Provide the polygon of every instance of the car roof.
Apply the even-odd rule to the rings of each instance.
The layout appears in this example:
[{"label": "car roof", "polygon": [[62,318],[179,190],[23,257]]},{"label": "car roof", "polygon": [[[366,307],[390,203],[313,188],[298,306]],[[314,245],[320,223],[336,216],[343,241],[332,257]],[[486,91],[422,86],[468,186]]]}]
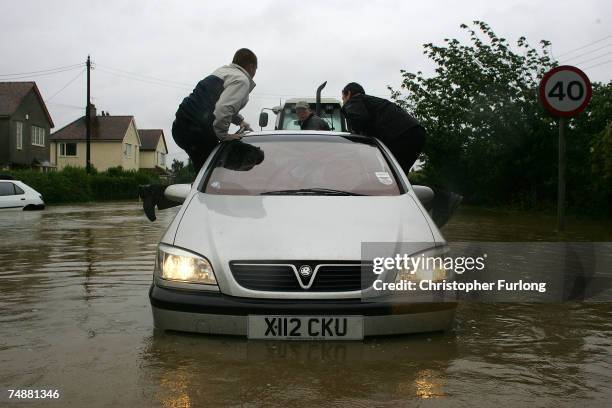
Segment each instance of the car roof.
[{"label": "car roof", "polygon": [[247,133],[242,136],[244,137],[271,136],[277,135],[282,136],[311,136],[315,137],[320,136],[359,136],[347,132],[325,131],[291,130],[273,130],[267,131],[256,131]]}]

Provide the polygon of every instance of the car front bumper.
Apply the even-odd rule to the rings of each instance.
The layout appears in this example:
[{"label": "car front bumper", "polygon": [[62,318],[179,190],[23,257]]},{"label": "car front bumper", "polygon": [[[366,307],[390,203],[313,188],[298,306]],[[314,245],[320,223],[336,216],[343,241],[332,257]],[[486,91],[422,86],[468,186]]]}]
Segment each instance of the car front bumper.
[{"label": "car front bumper", "polygon": [[201,333],[246,336],[248,315],[328,315],[358,315],[364,318],[364,336],[371,336],[440,331],[448,329],[453,322],[456,306],[455,302],[398,304],[377,302],[363,302],[359,299],[325,300],[283,300],[240,298],[229,296],[216,292],[199,292],[170,289],[152,285],[149,294],[153,312],[154,326],[159,329]]}]

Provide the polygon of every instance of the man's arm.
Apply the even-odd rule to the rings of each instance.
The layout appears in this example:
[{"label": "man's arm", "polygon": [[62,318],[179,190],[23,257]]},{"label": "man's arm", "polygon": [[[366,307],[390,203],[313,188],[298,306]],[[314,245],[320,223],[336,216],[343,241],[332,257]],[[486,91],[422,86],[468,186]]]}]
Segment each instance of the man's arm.
[{"label": "man's arm", "polygon": [[239,110],[245,105],[248,100],[249,90],[249,86],[248,82],[241,80],[235,80],[227,84],[227,85],[221,94],[214,110],[215,119],[213,123],[213,127],[216,135],[220,140],[224,140],[228,138],[228,131],[231,123],[240,124],[243,120],[242,116],[238,114]]},{"label": "man's arm", "polygon": [[231,123],[235,125],[240,126],[244,120],[244,117],[238,113],[236,113],[232,118]]},{"label": "man's arm", "polygon": [[321,119],[321,130],[326,131],[330,131],[331,129],[327,121],[323,119]]},{"label": "man's arm", "polygon": [[325,131],[330,131],[331,129],[327,121],[324,119],[320,117],[317,117],[317,125],[318,129],[316,130]]}]

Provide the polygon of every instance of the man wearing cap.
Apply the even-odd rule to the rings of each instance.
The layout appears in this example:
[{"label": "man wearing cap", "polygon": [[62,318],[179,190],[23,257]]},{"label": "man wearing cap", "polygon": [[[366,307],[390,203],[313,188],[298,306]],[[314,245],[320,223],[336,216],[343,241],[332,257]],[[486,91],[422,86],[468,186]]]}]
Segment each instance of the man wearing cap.
[{"label": "man wearing cap", "polygon": [[330,129],[329,125],[312,111],[308,102],[302,101],[296,102],[296,112],[301,130],[329,131]]}]

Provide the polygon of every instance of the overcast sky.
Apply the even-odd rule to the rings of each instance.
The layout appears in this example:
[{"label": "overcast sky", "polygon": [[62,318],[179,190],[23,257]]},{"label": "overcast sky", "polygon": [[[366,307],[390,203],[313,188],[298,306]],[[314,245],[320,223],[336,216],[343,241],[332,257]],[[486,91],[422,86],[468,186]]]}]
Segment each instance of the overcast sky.
[{"label": "overcast sky", "polygon": [[85,101],[85,76],[81,67],[51,75],[10,77],[5,74],[29,72],[83,63],[89,53],[96,67],[92,72],[92,101],[98,109],[119,115],[134,115],[139,128],[164,128],[171,158],[187,158],[172,141],[170,129],[177,106],[198,81],[216,68],[229,62],[235,50],[241,47],[251,48],[259,57],[259,69],[255,78],[257,85],[243,114],[251,124],[256,125],[260,108],[276,106],[279,100],[297,96],[314,96],[315,88],[325,80],[329,82],[322,96],[338,98],[342,87],[349,81],[360,82],[369,93],[388,97],[387,84],[396,87],[401,83],[400,70],[432,72],[432,65],[422,53],[422,43],[440,43],[447,37],[466,39],[459,25],[479,19],[488,22],[497,34],[513,42],[523,34],[534,46],[541,38],[552,41],[552,52],[563,63],[578,64],[595,81],[609,81],[612,77],[612,4],[609,0],[505,1],[366,1],[201,1],[32,1],[23,0],[3,4],[0,22],[2,37],[0,44],[0,80],[35,80],[47,102],[57,130],[83,114]]}]

